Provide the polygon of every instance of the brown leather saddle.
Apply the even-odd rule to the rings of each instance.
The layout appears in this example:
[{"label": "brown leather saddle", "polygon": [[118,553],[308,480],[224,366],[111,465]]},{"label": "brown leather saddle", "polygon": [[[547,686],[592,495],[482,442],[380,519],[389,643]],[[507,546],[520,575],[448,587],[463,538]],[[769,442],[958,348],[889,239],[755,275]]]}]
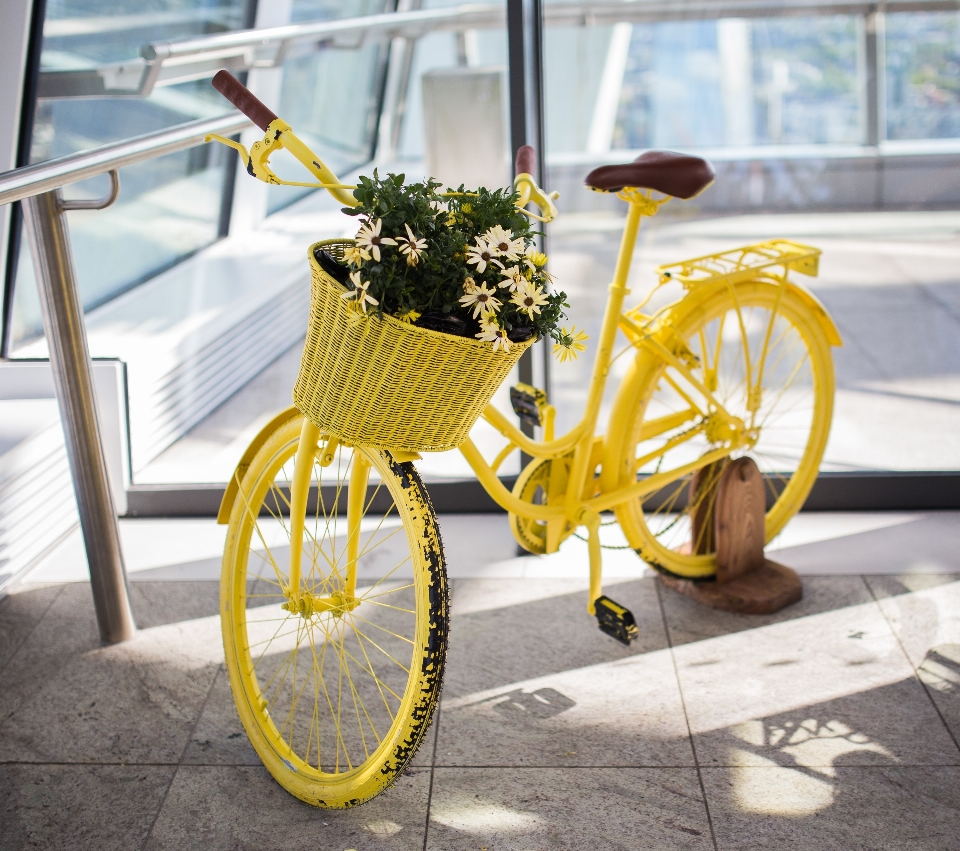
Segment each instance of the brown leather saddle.
[{"label": "brown leather saddle", "polygon": [[680,199],[688,199],[697,195],[713,182],[715,175],[712,165],[703,158],[666,151],[647,151],[630,164],[601,166],[588,174],[585,180],[587,186],[600,191],[618,192],[625,187],[646,188]]}]

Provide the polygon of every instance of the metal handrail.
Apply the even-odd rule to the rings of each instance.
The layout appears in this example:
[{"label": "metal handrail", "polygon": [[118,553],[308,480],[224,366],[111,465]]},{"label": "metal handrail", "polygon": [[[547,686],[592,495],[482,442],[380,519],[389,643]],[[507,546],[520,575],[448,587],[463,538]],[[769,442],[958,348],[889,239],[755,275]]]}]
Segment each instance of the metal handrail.
[{"label": "metal handrail", "polygon": [[7,204],[50,191],[60,187],[144,161],[199,145],[207,134],[231,135],[252,126],[252,122],[240,113],[233,112],[215,119],[202,119],[52,160],[0,173],[0,205]]},{"label": "metal handrail", "polygon": [[[231,135],[253,124],[238,112],[216,118],[200,120],[0,174],[0,205],[22,200],[26,234],[31,247],[51,365],[71,471],[101,640],[110,643],[127,640],[137,629],[130,603],[116,511],[108,476],[92,376],[89,351],[65,213],[72,209],[101,209],[113,203],[119,192],[119,168],[203,144],[206,134]],[[111,190],[105,198],[93,201],[63,201],[62,186],[105,173],[111,175]]]},{"label": "metal handrail", "polygon": [[[175,42],[160,41],[143,45],[140,57],[88,68],[41,71],[37,96],[42,99],[77,97],[147,97],[156,88],[211,77],[222,68],[236,73],[250,69],[279,67],[285,60],[329,46],[355,49],[369,42],[401,38],[415,40],[431,32],[478,30],[505,26],[505,4],[470,5],[307,22],[269,28],[243,30],[195,37]],[[952,11],[960,8],[960,0],[850,0],[714,0],[574,0],[546,5],[543,10],[545,27],[571,27],[733,17],[760,17],[806,14],[870,14],[880,9],[886,12]]]},{"label": "metal handrail", "polygon": [[341,19],[316,21],[269,28],[236,31],[192,38],[173,43],[157,42],[146,45],[140,53],[147,62],[159,58],[176,58],[228,49],[266,47],[273,43],[328,42],[349,37],[349,45],[357,44],[355,36],[379,38],[407,37],[416,38],[434,30],[455,30],[501,26],[505,23],[505,6],[501,4],[459,6],[452,8],[395,12]]}]

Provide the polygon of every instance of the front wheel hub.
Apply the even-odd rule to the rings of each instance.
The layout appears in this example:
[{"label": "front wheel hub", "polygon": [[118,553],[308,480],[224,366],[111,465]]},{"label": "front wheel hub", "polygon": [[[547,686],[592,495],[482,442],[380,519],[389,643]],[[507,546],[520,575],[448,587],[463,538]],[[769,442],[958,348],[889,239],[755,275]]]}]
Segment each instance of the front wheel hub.
[{"label": "front wheel hub", "polygon": [[328,596],[319,596],[304,591],[297,593],[288,593],[286,602],[281,604],[281,608],[307,619],[318,613],[329,612],[335,617],[340,617],[347,612],[356,608],[360,602],[358,598],[338,592]]}]

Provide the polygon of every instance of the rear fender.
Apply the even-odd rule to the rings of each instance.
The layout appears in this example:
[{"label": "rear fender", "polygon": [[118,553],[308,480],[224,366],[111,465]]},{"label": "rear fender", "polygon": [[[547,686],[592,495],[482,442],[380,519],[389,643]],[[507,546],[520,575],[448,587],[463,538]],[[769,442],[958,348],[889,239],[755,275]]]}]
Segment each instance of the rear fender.
[{"label": "rear fender", "polygon": [[[840,348],[843,344],[842,339],[832,318],[823,304],[809,289],[791,280],[786,280],[786,289],[800,299],[809,308],[821,327],[830,346]],[[718,291],[727,290],[728,284],[720,282],[696,289],[686,297],[694,302],[706,302],[715,296]],[[777,286],[781,286],[781,279],[758,275],[754,280],[771,284]],[[683,310],[685,299],[677,303],[677,309]],[[741,283],[747,285],[751,281],[745,281]]]},{"label": "rear fender", "polygon": [[841,336],[832,318],[822,303],[813,293],[803,286],[790,281],[787,285],[789,289],[808,305],[815,315],[824,333],[829,344],[833,347],[842,347],[843,343]]}]

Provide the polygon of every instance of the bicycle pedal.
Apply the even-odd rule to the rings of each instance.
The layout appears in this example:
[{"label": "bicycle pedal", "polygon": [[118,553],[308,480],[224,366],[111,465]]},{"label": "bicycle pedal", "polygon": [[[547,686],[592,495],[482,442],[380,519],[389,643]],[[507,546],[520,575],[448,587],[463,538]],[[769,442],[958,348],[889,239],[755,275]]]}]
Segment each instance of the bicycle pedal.
[{"label": "bicycle pedal", "polygon": [[631,611],[605,596],[600,596],[594,601],[595,613],[598,623],[599,629],[606,634],[626,645],[638,637],[639,631],[634,617]]},{"label": "bicycle pedal", "polygon": [[532,426],[542,426],[542,408],[547,402],[546,395],[543,391],[526,384],[518,384],[510,388],[510,401],[516,415],[525,423]]}]

